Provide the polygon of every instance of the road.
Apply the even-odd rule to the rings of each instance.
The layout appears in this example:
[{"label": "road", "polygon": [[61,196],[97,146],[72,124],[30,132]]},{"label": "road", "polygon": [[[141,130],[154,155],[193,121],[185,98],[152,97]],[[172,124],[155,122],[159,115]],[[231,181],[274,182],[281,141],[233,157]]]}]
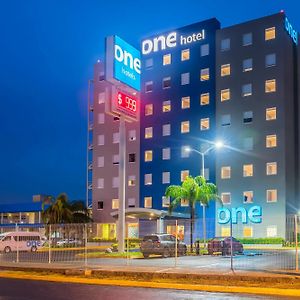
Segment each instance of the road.
[{"label": "road", "polygon": [[130,300],[135,299],[140,300],[152,300],[157,299],[176,300],[187,299],[191,300],[196,299],[219,299],[225,300],[229,299],[233,300],[248,299],[290,299],[286,297],[284,298],[273,297],[267,296],[236,294],[185,291],[161,289],[139,288],[110,286],[90,285],[79,284],[59,283],[29,280],[7,279],[0,279],[0,299],[3,300],[65,300],[80,300],[84,299],[95,300],[116,300],[120,299],[125,300]]}]

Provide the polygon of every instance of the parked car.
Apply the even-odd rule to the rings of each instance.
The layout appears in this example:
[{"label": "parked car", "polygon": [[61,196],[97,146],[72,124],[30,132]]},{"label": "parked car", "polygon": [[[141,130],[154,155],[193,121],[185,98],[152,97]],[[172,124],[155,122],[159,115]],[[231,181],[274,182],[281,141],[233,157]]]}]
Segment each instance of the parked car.
[{"label": "parked car", "polygon": [[[208,254],[212,255],[213,254],[217,252],[221,252],[223,256],[224,255],[230,255],[231,253],[231,237],[215,237],[208,242]],[[232,244],[233,254],[237,253],[239,254],[243,254],[243,246],[241,242],[236,239],[237,238],[232,237]]]},{"label": "parked car", "polygon": [[57,246],[62,247],[71,247],[80,246],[82,245],[82,241],[81,240],[73,239],[63,239],[61,240],[60,240],[56,242]]},{"label": "parked car", "polygon": [[[144,257],[144,258],[148,258],[150,254],[155,254],[162,255],[164,258],[175,255],[176,243],[176,238],[174,235],[170,234],[154,234],[150,235],[145,235],[141,243],[141,251]],[[186,255],[187,249],[187,247],[185,243],[179,240],[177,240],[177,247],[178,255]]]}]

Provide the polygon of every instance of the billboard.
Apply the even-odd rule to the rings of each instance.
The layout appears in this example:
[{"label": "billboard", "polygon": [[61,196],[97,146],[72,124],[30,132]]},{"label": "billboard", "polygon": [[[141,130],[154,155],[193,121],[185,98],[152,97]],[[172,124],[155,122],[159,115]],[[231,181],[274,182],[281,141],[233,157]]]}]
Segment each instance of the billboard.
[{"label": "billboard", "polygon": [[106,38],[106,80],[118,86],[123,84],[127,86],[132,88],[137,91],[140,91],[140,85],[141,65],[140,52],[135,48],[117,36],[111,36]]}]

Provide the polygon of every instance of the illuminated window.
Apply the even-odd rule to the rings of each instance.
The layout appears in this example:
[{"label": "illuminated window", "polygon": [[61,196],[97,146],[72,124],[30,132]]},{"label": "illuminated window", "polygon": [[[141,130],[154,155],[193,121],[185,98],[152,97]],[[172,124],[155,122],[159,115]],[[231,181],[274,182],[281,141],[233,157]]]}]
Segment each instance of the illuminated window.
[{"label": "illuminated window", "polygon": [[144,207],[147,208],[152,208],[152,197],[144,197]]},{"label": "illuminated window", "polygon": [[221,118],[221,126],[226,127],[226,126],[230,126],[231,124],[231,115],[229,114],[225,114],[227,115],[222,115]]},{"label": "illuminated window", "polygon": [[271,226],[267,226],[267,237],[277,237],[277,225],[273,225]]},{"label": "illuminated window", "polygon": [[119,199],[112,199],[112,209],[118,209],[119,207]]},{"label": "illuminated window", "polygon": [[136,160],[136,154],[134,153],[129,153],[128,155],[128,159],[129,163],[134,163]]},{"label": "illuminated window", "polygon": [[188,207],[189,205],[189,201],[186,199],[181,199],[181,204],[180,202],[181,207]]},{"label": "illuminated window", "polygon": [[134,175],[130,175],[132,176],[128,176],[128,186],[135,186],[136,182],[136,176]]},{"label": "illuminated window", "polygon": [[243,46],[247,46],[252,44],[252,33],[245,33],[247,34],[243,34]]},{"label": "illuminated window", "polygon": [[221,40],[221,51],[225,51],[230,50],[230,39],[228,38]]},{"label": "illuminated window", "polygon": [[171,87],[171,77],[167,77],[163,78],[163,89],[166,89]]},{"label": "illuminated window", "polygon": [[153,137],[153,127],[149,127],[145,128],[145,139],[148,139]]},{"label": "illuminated window", "polygon": [[266,41],[269,40],[275,39],[276,35],[276,32],[275,27],[273,27],[265,29],[265,39]]},{"label": "illuminated window", "polygon": [[145,64],[145,68],[147,69],[151,69],[153,66],[153,58],[148,58],[150,59],[146,59]]},{"label": "illuminated window", "polygon": [[223,89],[225,90],[221,90],[221,99],[222,103],[224,101],[226,101],[230,99],[230,89]]},{"label": "illuminated window", "polygon": [[210,126],[210,122],[209,118],[203,118],[205,119],[201,119],[200,122],[200,130],[208,130]]},{"label": "illuminated window", "polygon": [[152,174],[145,174],[144,177],[144,184],[147,185],[152,185]]},{"label": "illuminated window", "polygon": [[162,110],[165,114],[165,112],[170,112],[171,110],[171,101],[169,100],[167,101],[163,101],[162,106]]},{"label": "illuminated window", "polygon": [[98,210],[102,210],[104,207],[104,202],[102,201],[98,201],[97,204],[97,208]]},{"label": "illuminated window", "polygon": [[163,55],[163,65],[167,65],[171,64],[171,54],[167,54]]},{"label": "illuminated window", "polygon": [[162,127],[162,135],[165,136],[169,136],[171,133],[171,124],[164,124]]},{"label": "illuminated window", "polygon": [[145,162],[149,162],[152,161],[153,156],[153,152],[152,150],[148,150],[144,152],[144,158]]},{"label": "illuminated window", "polygon": [[169,207],[170,205],[170,197],[162,196],[162,207]]},{"label": "illuminated window", "polygon": [[136,139],[136,130],[129,130],[128,135],[129,142],[130,141],[135,141]]},{"label": "illuminated window", "polygon": [[223,64],[225,65],[221,65],[221,75],[222,77],[230,75],[231,69],[230,64]]},{"label": "illuminated window", "polygon": [[248,72],[253,70],[253,60],[254,59],[251,58],[243,60],[243,72]]},{"label": "illuminated window", "polygon": [[277,189],[270,189],[272,190],[267,190],[266,192],[267,202],[277,202]]},{"label": "illuminated window", "polygon": [[276,175],[277,173],[277,162],[268,162],[270,163],[266,163],[266,174],[269,175]]},{"label": "illuminated window", "polygon": [[97,166],[100,167],[104,167],[104,156],[101,156],[97,158]]},{"label": "illuminated window", "polygon": [[165,160],[169,160],[170,158],[170,148],[163,148],[162,151],[162,159]]},{"label": "illuminated window", "polygon": [[205,81],[209,80],[209,68],[204,68],[206,69],[201,69],[200,75],[200,79],[201,81]]},{"label": "illuminated window", "polygon": [[102,189],[104,188],[104,178],[98,178],[97,181],[97,188]]},{"label": "illuminated window", "polygon": [[98,104],[102,104],[105,103],[105,92],[102,92],[98,94]]},{"label": "illuminated window", "polygon": [[183,182],[186,178],[187,177],[189,176],[189,170],[182,170],[181,173],[181,182]]},{"label": "illuminated window", "polygon": [[186,150],[191,147],[187,146],[189,145],[185,145],[181,147],[181,158],[186,158],[190,156],[190,151]]},{"label": "illuminated window", "polygon": [[249,227],[244,227],[243,230],[243,237],[247,238],[252,237],[253,237],[253,227],[251,227],[247,226]]},{"label": "illuminated window", "polygon": [[104,124],[105,120],[105,116],[104,113],[99,113],[98,116],[98,124]]},{"label": "illuminated window", "polygon": [[145,116],[153,115],[153,104],[146,104],[145,107]]},{"label": "illuminated window", "polygon": [[120,137],[119,132],[115,132],[117,133],[113,133],[113,142],[114,144],[119,143]]},{"label": "illuminated window", "polygon": [[208,105],[210,100],[210,96],[209,93],[203,93],[205,94],[201,94],[200,97],[200,105]]},{"label": "illuminated window", "polygon": [[277,136],[275,135],[267,135],[266,138],[266,147],[269,148],[277,147]]},{"label": "illuminated window", "polygon": [[272,67],[276,65],[276,55],[277,54],[274,53],[266,55],[265,59],[265,63],[266,67]]},{"label": "illuminated window", "polygon": [[104,81],[105,79],[105,75],[103,71],[100,71],[99,74],[99,81]]},{"label": "illuminated window", "polygon": [[248,165],[243,165],[243,177],[249,177],[253,176],[253,165],[251,164],[246,164]]},{"label": "illuminated window", "polygon": [[221,229],[221,235],[222,237],[226,237],[230,236],[230,227],[226,227],[222,226]]},{"label": "illuminated window", "polygon": [[104,135],[98,135],[97,139],[98,143],[98,145],[104,145]]},{"label": "illuminated window", "polygon": [[113,177],[112,180],[112,187],[115,188],[119,188],[119,177]]},{"label": "illuminated window", "polygon": [[162,183],[165,184],[169,184],[170,182],[170,172],[163,172],[162,175]]},{"label": "illuminated window", "polygon": [[230,204],[231,202],[231,193],[221,193],[221,200],[223,204]]},{"label": "illuminated window", "polygon": [[209,44],[203,44],[202,46],[201,44],[200,52],[201,56],[205,56],[209,55]]},{"label": "illuminated window", "polygon": [[253,137],[247,137],[243,139],[243,146],[244,150],[253,150]]},{"label": "illuminated window", "polygon": [[113,163],[114,165],[118,165],[119,163],[119,155],[118,154],[114,154],[113,157]]},{"label": "illuminated window", "polygon": [[221,167],[221,178],[224,179],[230,179],[231,177],[231,167],[229,166],[225,166]]},{"label": "illuminated window", "polygon": [[149,82],[145,82],[145,92],[147,93],[152,92],[153,88],[153,81],[147,81]]},{"label": "illuminated window", "polygon": [[181,100],[181,108],[184,109],[190,108],[190,97],[188,96],[184,97],[182,97]]},{"label": "illuminated window", "polygon": [[273,108],[267,108],[266,111],[266,119],[267,121],[272,120],[276,120],[276,107],[271,107]]},{"label": "illuminated window", "polygon": [[253,191],[244,191],[243,194],[243,202],[246,203],[253,203]]},{"label": "illuminated window", "polygon": [[182,122],[181,123],[181,133],[188,133],[190,129],[190,125],[189,121],[184,121]]},{"label": "illuminated window", "polygon": [[128,198],[128,207],[131,208],[135,207],[136,201],[136,199],[134,198]]},{"label": "illuminated window", "polygon": [[185,49],[181,51],[181,61],[185,61],[190,59],[190,49]]},{"label": "illuminated window", "polygon": [[186,85],[190,83],[190,73],[185,73],[181,74],[181,85]]},{"label": "illuminated window", "polygon": [[252,95],[252,84],[244,84],[242,87],[242,96],[245,97]]},{"label": "illuminated window", "polygon": [[265,92],[268,93],[275,92],[276,90],[276,80],[274,79],[270,80],[266,80],[265,83]]},{"label": "illuminated window", "polygon": [[252,123],[253,119],[253,112],[251,111],[246,111],[248,112],[244,112],[243,115],[243,120],[244,124],[251,123]]}]

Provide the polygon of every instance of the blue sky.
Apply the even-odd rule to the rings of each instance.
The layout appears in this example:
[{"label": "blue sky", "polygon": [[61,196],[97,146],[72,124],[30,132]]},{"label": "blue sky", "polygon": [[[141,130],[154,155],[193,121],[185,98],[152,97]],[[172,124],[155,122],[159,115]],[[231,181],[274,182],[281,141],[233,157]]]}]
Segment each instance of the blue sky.
[{"label": "blue sky", "polygon": [[230,1],[219,0],[209,1],[194,0],[176,1],[106,1],[48,0],[6,1],[0,2],[0,26],[1,30],[0,63],[0,142],[0,203],[14,203],[31,201],[33,194],[49,194],[56,195],[61,192],[65,192],[73,199],[84,199],[85,195],[86,100],[88,78],[92,78],[93,64],[104,55],[104,38],[115,33],[137,47],[143,37],[213,17],[217,18],[224,27],[278,12],[283,9],[296,29],[300,30],[299,5],[297,0],[276,1],[272,0]]}]

